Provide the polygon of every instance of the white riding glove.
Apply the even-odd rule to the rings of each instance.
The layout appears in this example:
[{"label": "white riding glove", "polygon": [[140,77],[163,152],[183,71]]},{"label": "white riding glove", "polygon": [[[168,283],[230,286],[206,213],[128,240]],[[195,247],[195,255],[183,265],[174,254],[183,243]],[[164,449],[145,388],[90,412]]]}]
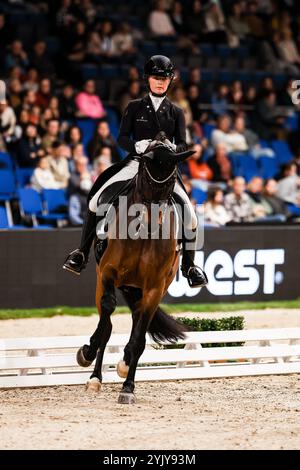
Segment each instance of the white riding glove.
[{"label": "white riding glove", "polygon": [[165,144],[169,147],[175,152],[176,152],[176,150],[177,146],[173,143],[171,142],[167,139],[166,139],[162,142]]},{"label": "white riding glove", "polygon": [[145,140],[137,141],[135,144],[135,149],[138,154],[141,154],[145,152],[149,145],[151,141],[151,139],[143,139]]}]

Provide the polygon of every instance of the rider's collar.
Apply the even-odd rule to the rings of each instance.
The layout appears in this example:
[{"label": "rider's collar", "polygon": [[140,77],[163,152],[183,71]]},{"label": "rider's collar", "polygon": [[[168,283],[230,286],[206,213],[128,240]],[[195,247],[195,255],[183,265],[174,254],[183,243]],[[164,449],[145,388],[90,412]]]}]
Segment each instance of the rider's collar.
[{"label": "rider's collar", "polygon": [[165,93],[163,96],[156,96],[151,92],[150,91],[149,95],[151,99],[153,106],[155,110],[156,111],[157,111],[165,97]]}]

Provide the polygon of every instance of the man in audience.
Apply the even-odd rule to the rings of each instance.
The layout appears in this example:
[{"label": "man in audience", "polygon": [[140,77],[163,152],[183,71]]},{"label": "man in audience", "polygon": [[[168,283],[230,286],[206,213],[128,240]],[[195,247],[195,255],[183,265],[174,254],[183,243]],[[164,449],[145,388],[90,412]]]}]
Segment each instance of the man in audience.
[{"label": "man in audience", "polygon": [[51,171],[52,172],[58,187],[64,189],[68,186],[68,181],[70,177],[67,155],[68,155],[68,147],[60,142],[56,140],[52,145],[50,154],[46,157]]},{"label": "man in audience", "polygon": [[226,209],[231,221],[236,223],[251,222],[253,221],[254,217],[253,217],[251,201],[249,195],[245,192],[246,188],[245,181],[243,177],[236,177],[233,182],[233,186],[232,187],[233,191],[225,196],[225,209]]}]

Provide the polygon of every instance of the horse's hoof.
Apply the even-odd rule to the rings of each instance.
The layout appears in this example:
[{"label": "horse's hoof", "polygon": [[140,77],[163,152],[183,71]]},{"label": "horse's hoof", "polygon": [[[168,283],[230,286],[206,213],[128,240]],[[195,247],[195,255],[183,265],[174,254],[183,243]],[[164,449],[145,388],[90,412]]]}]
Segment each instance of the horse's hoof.
[{"label": "horse's hoof", "polygon": [[94,392],[98,393],[101,389],[101,384],[100,380],[96,377],[93,377],[87,382],[86,387],[86,391],[90,392]]},{"label": "horse's hoof", "polygon": [[118,403],[121,404],[135,404],[136,402],[135,396],[134,393],[132,393],[120,392],[118,399]]},{"label": "horse's hoof", "polygon": [[76,357],[78,365],[84,367],[89,367],[92,363],[92,361],[90,361],[86,360],[83,354],[83,347],[80,347],[78,351],[77,352]]},{"label": "horse's hoof", "polygon": [[127,378],[128,373],[129,369],[129,365],[128,367],[125,362],[126,361],[120,360],[117,365],[117,371],[118,375],[122,378]]}]

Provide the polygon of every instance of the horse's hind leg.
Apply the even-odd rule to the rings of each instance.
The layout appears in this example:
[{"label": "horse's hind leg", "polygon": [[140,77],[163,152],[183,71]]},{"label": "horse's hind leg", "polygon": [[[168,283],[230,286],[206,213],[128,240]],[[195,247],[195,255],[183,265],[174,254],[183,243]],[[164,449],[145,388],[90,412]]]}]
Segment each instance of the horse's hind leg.
[{"label": "horse's hind leg", "polygon": [[112,282],[108,282],[110,283],[105,283],[103,295],[99,300],[101,304],[97,306],[100,314],[100,320],[96,332],[98,331],[97,341],[95,341],[98,346],[96,361],[93,372],[87,384],[87,390],[95,391],[99,391],[101,386],[102,378],[102,365],[105,349],[111,335],[112,330],[111,315],[115,309],[116,305],[116,299],[114,286]]},{"label": "horse's hind leg", "polygon": [[144,292],[143,297],[139,305],[139,317],[133,330],[131,338],[128,347],[130,351],[130,363],[127,377],[124,383],[118,399],[118,403],[128,404],[135,403],[134,391],[135,383],[134,384],[136,370],[138,362],[145,348],[146,340],[146,333],[161,298],[156,292],[152,294]]}]

